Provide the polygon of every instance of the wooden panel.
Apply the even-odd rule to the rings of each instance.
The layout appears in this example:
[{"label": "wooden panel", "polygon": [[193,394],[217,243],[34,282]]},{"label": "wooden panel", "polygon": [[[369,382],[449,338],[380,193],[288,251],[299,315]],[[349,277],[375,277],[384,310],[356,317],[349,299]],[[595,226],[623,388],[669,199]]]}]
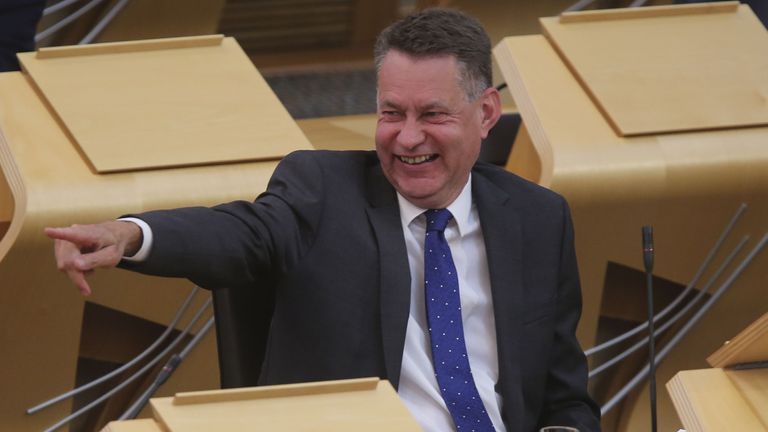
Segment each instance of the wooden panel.
[{"label": "wooden panel", "polygon": [[201,35],[216,33],[222,9],[227,0],[210,0],[200,1],[178,0],[131,0],[125,7],[105,29],[96,41],[105,42]]},{"label": "wooden panel", "polygon": [[156,398],[151,401],[156,418],[167,430],[175,432],[190,432],[218,430],[237,431],[267,430],[274,431],[315,431],[319,430],[340,431],[417,431],[421,430],[388,381],[374,378],[358,380],[278,386],[270,388],[228,390],[192,395],[179,395],[175,398]]},{"label": "wooden panel", "polygon": [[[606,273],[608,263],[616,263],[643,272],[639,227],[647,224],[654,225],[656,252],[655,275],[683,286],[690,281],[725,225],[742,202],[749,203],[749,207],[700,283],[699,288],[732,247],[747,233],[753,236],[748,248],[764,233],[768,212],[768,127],[758,127],[631,137],[621,137],[613,130],[545,37],[533,35],[505,38],[493,51],[515,100],[530,138],[520,150],[516,141],[508,166],[517,172],[564,195],[570,203],[574,221],[583,300],[583,312],[577,335],[585,349],[595,342],[600,314],[612,306],[605,305]],[[764,251],[657,368],[658,381],[668,381],[678,370],[708,367],[704,359],[728,339],[765,313],[765,269],[768,264],[768,254]],[[618,419],[615,425],[604,423],[604,430],[631,431],[648,429],[648,386],[642,383],[641,389],[631,395],[610,414]],[[668,395],[659,392],[659,430],[676,430],[681,426]],[[610,379],[635,374],[625,370],[607,373]],[[629,286],[615,286],[610,289],[627,290]]]},{"label": "wooden panel", "polygon": [[[0,345],[3,349],[0,371],[0,430],[41,431],[72,411],[68,400],[33,415],[25,415],[24,410],[74,386],[78,360],[84,303],[88,301],[166,325],[190,290],[190,282],[179,279],[155,278],[124,271],[98,271],[89,277],[95,293],[86,299],[78,295],[66,276],[57,271],[52,252],[53,243],[43,233],[43,227],[97,222],[131,212],[195,205],[211,205],[237,199],[251,200],[264,190],[277,162],[239,163],[99,175],[90,168],[69,136],[25,76],[18,72],[0,74],[0,129],[5,140],[0,140],[0,167],[11,191],[14,202],[12,218],[0,246],[0,328],[10,330],[0,332]],[[174,392],[215,388],[219,384],[214,334],[209,334],[160,391],[160,397]],[[255,139],[254,146],[263,141]]]},{"label": "wooden panel", "polygon": [[297,123],[315,148],[327,150],[373,150],[375,146],[374,142],[377,119],[377,114],[363,114],[358,115],[327,117],[297,120]]},{"label": "wooden panel", "polygon": [[[96,38],[93,42],[109,42],[216,34],[221,12],[226,0],[208,0],[200,1],[178,0],[132,0],[125,2],[121,0],[105,0],[96,5],[89,11],[45,40],[41,41],[37,46],[64,45],[76,45],[121,2],[123,7]],[[75,2],[69,6],[43,17],[38,26],[40,30],[48,28],[83,7],[85,3]]]},{"label": "wooden panel", "polygon": [[653,9],[641,8],[599,13],[572,14],[561,18],[545,18],[541,20],[545,33],[617,132],[626,136],[632,135],[768,124],[768,56],[764,55],[768,47],[768,32],[747,6],[734,3],[713,6],[661,6]]},{"label": "wooden panel", "polygon": [[175,395],[172,402],[174,406],[228,402],[253,400],[257,399],[282,398],[298,396],[319,395],[331,393],[371,391],[375,391],[381,379],[374,377],[370,378],[351,379],[340,381],[327,381],[267,386],[181,393]]},{"label": "wooden panel", "polygon": [[318,64],[346,64],[351,61],[370,63],[373,44],[378,33],[397,18],[399,1],[383,0],[372,2],[348,0],[228,0],[223,11],[219,32],[236,37],[258,68],[306,67]]},{"label": "wooden panel", "polygon": [[[5,177],[4,173],[0,172],[0,240],[7,230],[14,211],[14,200],[9,180]],[[7,149],[7,144],[3,135],[2,130],[0,130],[0,149],[4,148]],[[0,153],[0,159],[6,160],[9,165],[12,160],[11,154],[4,154]]]},{"label": "wooden panel", "polygon": [[768,361],[768,313],[766,313],[711,355],[707,358],[707,362],[712,366],[721,368],[741,363],[746,363],[762,361]]},{"label": "wooden panel", "polygon": [[[293,150],[310,148],[309,143],[263,79],[233,39],[213,36],[207,38],[175,39],[119,43],[97,46],[43,50],[39,54],[27,53],[20,56],[21,63],[97,172],[108,172],[167,167],[278,159]],[[192,47],[179,47],[192,39]],[[90,54],[95,50],[101,51],[96,55]]]},{"label": "wooden panel", "polygon": [[768,368],[759,368],[761,369],[739,370],[726,370],[724,371],[740,394],[762,424],[765,430],[768,430]]},{"label": "wooden panel", "polygon": [[137,420],[119,421],[113,421],[103,428],[101,432],[160,432],[164,430],[152,419],[135,419]]},{"label": "wooden panel", "polygon": [[229,0],[223,10],[220,26],[220,32],[236,37],[246,52],[252,53],[263,52],[273,52],[345,47],[349,45],[353,27],[352,19],[356,2],[349,0],[285,0],[273,1]]},{"label": "wooden panel", "polygon": [[732,383],[730,379],[722,369],[715,368],[709,369],[685,371],[679,372],[666,386],[687,431],[692,432],[706,432],[745,431],[758,432],[767,430],[738,390]]}]

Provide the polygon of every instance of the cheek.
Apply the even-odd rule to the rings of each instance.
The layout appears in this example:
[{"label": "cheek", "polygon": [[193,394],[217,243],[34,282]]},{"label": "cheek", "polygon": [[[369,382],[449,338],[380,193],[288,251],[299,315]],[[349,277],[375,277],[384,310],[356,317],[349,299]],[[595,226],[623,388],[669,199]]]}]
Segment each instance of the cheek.
[{"label": "cheek", "polygon": [[390,126],[385,125],[387,124],[379,124],[376,129],[375,134],[375,142],[377,151],[391,151],[391,144],[394,134],[394,129]]},{"label": "cheek", "polygon": [[465,162],[467,157],[472,155],[473,144],[468,144],[472,134],[464,134],[460,128],[454,127],[449,128],[436,128],[430,132],[434,143],[439,144],[439,150],[447,160],[450,160],[452,164],[461,163]]}]

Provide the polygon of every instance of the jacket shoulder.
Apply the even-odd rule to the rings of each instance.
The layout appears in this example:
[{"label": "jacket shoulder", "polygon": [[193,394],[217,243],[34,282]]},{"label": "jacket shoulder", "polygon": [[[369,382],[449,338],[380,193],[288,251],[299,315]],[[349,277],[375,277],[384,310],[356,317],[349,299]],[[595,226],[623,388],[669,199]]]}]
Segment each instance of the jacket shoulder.
[{"label": "jacket shoulder", "polygon": [[482,162],[478,162],[473,169],[473,175],[480,176],[510,195],[510,198],[517,202],[524,202],[528,204],[539,203],[543,205],[552,205],[561,206],[565,200],[560,194],[508,171],[502,167]]}]

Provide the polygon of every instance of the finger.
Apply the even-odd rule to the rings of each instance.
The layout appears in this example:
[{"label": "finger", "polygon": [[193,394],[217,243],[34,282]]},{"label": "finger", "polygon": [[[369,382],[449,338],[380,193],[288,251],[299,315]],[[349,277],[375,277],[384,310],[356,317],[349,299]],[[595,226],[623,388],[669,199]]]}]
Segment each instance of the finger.
[{"label": "finger", "polygon": [[91,295],[92,291],[89,285],[86,280],[84,272],[81,272],[77,270],[67,270],[66,272],[71,281],[75,284],[80,291],[82,295],[87,296]]},{"label": "finger", "polygon": [[112,245],[96,251],[82,254],[74,259],[75,268],[81,272],[91,271],[97,268],[114,267],[117,265],[122,258],[122,250],[116,246]]},{"label": "finger", "polygon": [[59,228],[45,228],[44,232],[49,238],[68,241],[83,246],[89,246],[98,243],[103,235],[104,234],[94,229],[83,226],[71,226],[73,227]]},{"label": "finger", "polygon": [[54,243],[54,253],[56,260],[57,267],[61,272],[76,267],[75,262],[81,255],[80,247],[70,242],[62,240],[56,240]]},{"label": "finger", "polygon": [[90,295],[92,291],[85,277],[87,273],[77,268],[77,261],[81,255],[79,250],[76,245],[67,241],[60,240],[56,240],[55,243],[57,266],[59,270],[65,272],[74,285],[78,288],[82,295],[86,296]]}]

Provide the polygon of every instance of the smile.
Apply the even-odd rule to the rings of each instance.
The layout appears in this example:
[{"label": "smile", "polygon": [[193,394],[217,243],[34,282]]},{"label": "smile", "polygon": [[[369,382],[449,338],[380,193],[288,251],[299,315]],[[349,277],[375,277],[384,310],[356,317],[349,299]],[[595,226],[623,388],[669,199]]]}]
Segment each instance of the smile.
[{"label": "smile", "polygon": [[402,162],[411,165],[415,165],[420,164],[434,160],[438,157],[435,153],[431,155],[423,155],[411,157],[403,156],[396,156]]}]

